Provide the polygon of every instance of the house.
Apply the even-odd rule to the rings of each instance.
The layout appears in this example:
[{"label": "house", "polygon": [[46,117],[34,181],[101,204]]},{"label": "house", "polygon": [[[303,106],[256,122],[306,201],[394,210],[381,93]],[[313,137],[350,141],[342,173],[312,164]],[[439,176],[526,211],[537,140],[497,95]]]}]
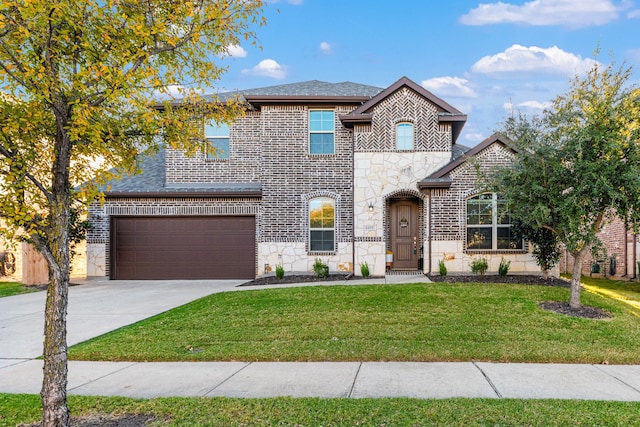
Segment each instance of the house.
[{"label": "house", "polygon": [[[582,275],[592,275],[596,273],[603,276],[615,276],[619,278],[627,278],[632,279],[638,277],[638,261],[640,261],[640,238],[630,230],[618,216],[610,222],[603,225],[602,229],[597,235],[606,251],[606,255],[595,260],[591,254],[587,254],[583,259],[582,268]],[[560,262],[560,272],[572,274],[573,258],[565,249],[562,254]]]},{"label": "house", "polygon": [[511,273],[539,273],[527,244],[511,235],[508,215],[501,215],[504,206],[498,195],[481,192],[480,172],[511,162],[514,152],[495,134],[470,150],[457,142],[467,116],[406,77],[388,87],[381,88],[347,82],[335,83],[312,81],[240,91],[247,105],[246,114],[231,125],[203,123],[203,137],[218,149],[216,157],[202,152],[190,157],[177,150],[167,149],[142,161],[143,173],[114,183],[106,194],[106,202],[89,209],[93,227],[87,238],[87,275],[123,279],[149,279],[252,278],[273,272],[278,264],[287,272],[309,272],[317,258],[328,264],[331,271],[360,273],[359,265],[366,262],[374,276],[404,272],[436,273],[442,259],[450,272],[470,272],[469,263],[475,257],[487,257],[490,272],[495,272],[502,257],[511,261]]}]

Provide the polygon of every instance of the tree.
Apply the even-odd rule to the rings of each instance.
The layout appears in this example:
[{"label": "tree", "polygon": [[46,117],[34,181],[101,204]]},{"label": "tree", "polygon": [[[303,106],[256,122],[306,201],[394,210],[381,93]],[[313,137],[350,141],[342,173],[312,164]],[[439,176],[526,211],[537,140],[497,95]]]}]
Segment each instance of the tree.
[{"label": "tree", "polygon": [[[200,94],[205,86],[219,79],[225,69],[214,62],[225,56],[229,48],[245,40],[255,42],[254,26],[261,25],[262,0],[197,0],[193,1],[63,0],[4,0],[0,5],[0,188],[0,215],[4,221],[3,230],[12,236],[30,241],[46,259],[49,275],[45,312],[44,377],[41,393],[44,426],[66,426],[70,421],[66,402],[67,368],[66,320],[70,257],[70,237],[78,230],[73,220],[83,208],[100,197],[99,186],[116,175],[135,171],[139,154],[159,149],[166,140],[173,146],[192,151],[204,146],[200,127],[187,125],[197,116],[205,116],[227,123],[243,109],[234,99],[224,103],[205,103]],[[169,94],[173,84],[186,84],[189,89],[184,94],[185,101],[177,108],[167,100],[161,108],[150,108],[155,93]]]},{"label": "tree", "polygon": [[640,90],[628,85],[631,68],[596,65],[583,77],[574,78],[567,93],[556,98],[542,117],[530,120],[522,116],[510,118],[505,125],[505,134],[510,137],[518,150],[512,167],[497,171],[494,177],[495,189],[503,194],[508,201],[512,215],[533,228],[548,230],[572,254],[574,261],[569,305],[573,308],[580,307],[580,278],[583,258],[598,241],[597,234],[608,220],[618,214],[637,230],[640,222]]},{"label": "tree", "polygon": [[511,230],[514,235],[521,239],[526,240],[533,245],[532,253],[543,274],[544,279],[548,279],[548,273],[559,261],[561,253],[557,236],[549,228],[538,228],[525,223],[520,220],[514,220]]}]

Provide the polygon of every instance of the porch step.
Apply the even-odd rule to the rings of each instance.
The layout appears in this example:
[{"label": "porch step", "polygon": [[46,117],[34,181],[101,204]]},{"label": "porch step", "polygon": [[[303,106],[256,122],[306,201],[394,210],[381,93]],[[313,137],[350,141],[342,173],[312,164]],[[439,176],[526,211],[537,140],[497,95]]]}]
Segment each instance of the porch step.
[{"label": "porch step", "polygon": [[423,275],[423,271],[415,269],[413,270],[387,270],[385,274],[387,276],[410,276]]}]

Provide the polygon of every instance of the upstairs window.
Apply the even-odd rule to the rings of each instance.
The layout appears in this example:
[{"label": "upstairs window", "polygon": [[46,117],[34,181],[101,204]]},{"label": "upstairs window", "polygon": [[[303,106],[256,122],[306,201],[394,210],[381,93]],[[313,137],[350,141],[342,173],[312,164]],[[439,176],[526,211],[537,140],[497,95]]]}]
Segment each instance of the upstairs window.
[{"label": "upstairs window", "polygon": [[413,131],[413,124],[404,122],[396,124],[396,146],[397,150],[414,150]]},{"label": "upstairs window", "polygon": [[494,193],[485,193],[467,199],[467,242],[466,246],[468,250],[523,250],[523,241],[514,237],[511,231],[512,227],[512,218],[503,199],[498,195]]},{"label": "upstairs window", "polygon": [[209,146],[207,150],[206,157],[208,159],[229,159],[230,155],[230,134],[229,125],[212,120],[205,122],[205,137],[206,141]]},{"label": "upstairs window", "polygon": [[335,116],[334,111],[330,110],[309,110],[309,154],[334,154],[334,138]]},{"label": "upstairs window", "polygon": [[333,252],[335,249],[335,200],[327,197],[312,198],[309,202],[309,252]]}]

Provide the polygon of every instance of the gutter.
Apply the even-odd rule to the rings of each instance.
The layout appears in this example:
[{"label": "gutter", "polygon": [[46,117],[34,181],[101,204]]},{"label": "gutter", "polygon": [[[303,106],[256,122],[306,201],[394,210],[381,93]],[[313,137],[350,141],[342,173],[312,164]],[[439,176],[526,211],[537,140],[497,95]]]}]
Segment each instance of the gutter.
[{"label": "gutter", "polygon": [[113,192],[105,193],[105,197],[113,199],[118,198],[186,198],[203,197],[207,198],[220,197],[236,197],[259,198],[263,195],[260,190],[252,190],[250,191],[202,191],[198,192],[190,191],[143,192]]}]

